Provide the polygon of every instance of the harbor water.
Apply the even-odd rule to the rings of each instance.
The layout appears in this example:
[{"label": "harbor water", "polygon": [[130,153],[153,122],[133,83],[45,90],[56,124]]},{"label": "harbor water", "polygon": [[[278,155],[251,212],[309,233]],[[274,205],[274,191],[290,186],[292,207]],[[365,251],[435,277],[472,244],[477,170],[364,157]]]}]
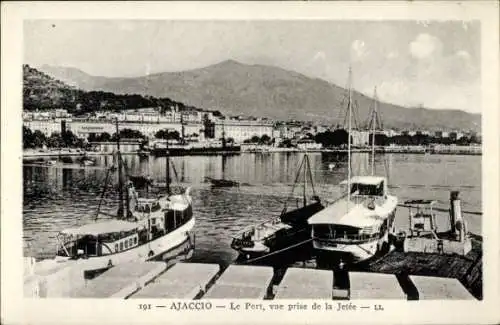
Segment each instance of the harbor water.
[{"label": "harbor water", "polygon": [[[188,156],[171,158],[174,167],[170,173],[174,184],[191,187],[194,201],[196,245],[192,261],[227,265],[236,259],[237,253],[230,248],[231,236],[244,227],[264,221],[280,214],[287,200],[287,206],[291,209],[301,202],[302,184],[295,185],[294,197],[290,197],[302,153],[245,153],[240,155],[220,156]],[[23,208],[24,254],[34,256],[40,259],[55,256],[57,231],[91,222],[95,217],[100,200],[106,173],[105,167],[113,165],[113,156],[97,156],[95,166],[81,167],[74,158],[75,164],[58,162],[54,165],[46,166],[24,165],[23,170],[23,183],[24,189]],[[481,156],[455,155],[383,154],[375,156],[375,174],[388,177],[390,192],[398,196],[400,203],[407,199],[435,199],[439,208],[447,209],[449,205],[449,191],[454,190],[460,191],[463,211],[481,212]],[[309,153],[316,193],[325,201],[333,200],[342,194],[343,188],[339,183],[347,178],[347,156],[329,153]],[[128,155],[124,159],[131,175],[148,175],[158,182],[165,182],[165,158],[161,157]],[[362,175],[371,173],[370,157],[369,153],[357,153],[352,156],[351,167],[354,174]],[[481,235],[481,214],[464,214],[470,232]],[[227,179],[239,182],[240,187],[213,188],[206,178]],[[110,212],[117,207],[115,190],[111,188],[105,198],[102,210]],[[438,227],[447,227],[447,213],[439,213],[438,218]],[[397,227],[404,229],[406,220],[398,220]],[[311,187],[308,183],[307,194],[312,195]]]}]

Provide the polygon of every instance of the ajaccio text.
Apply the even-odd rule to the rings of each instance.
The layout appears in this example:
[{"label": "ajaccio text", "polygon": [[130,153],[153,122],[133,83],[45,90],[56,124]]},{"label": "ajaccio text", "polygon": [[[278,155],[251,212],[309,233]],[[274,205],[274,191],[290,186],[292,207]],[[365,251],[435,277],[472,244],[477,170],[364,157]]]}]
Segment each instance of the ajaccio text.
[{"label": "ajaccio text", "polygon": [[199,302],[172,302],[170,306],[171,311],[172,310],[211,310],[213,305],[209,302],[201,302],[197,301]]}]

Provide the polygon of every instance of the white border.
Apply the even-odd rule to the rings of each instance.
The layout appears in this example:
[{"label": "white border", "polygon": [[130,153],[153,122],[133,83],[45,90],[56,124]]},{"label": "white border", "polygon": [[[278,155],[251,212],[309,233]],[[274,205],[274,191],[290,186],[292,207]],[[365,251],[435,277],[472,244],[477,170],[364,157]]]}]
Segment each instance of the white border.
[{"label": "white border", "polygon": [[[118,323],[122,324],[145,323],[256,323],[290,324],[295,323],[445,323],[499,323],[498,309],[499,304],[499,229],[499,131],[498,70],[499,46],[498,1],[478,1],[462,3],[440,2],[379,2],[371,1],[366,3],[354,2],[203,2],[173,2],[169,3],[153,2],[94,2],[49,2],[16,2],[2,3],[1,128],[2,167],[1,188],[1,251],[2,297],[1,302],[2,324],[61,323]],[[482,25],[483,148],[482,185],[483,200],[484,274],[484,300],[480,302],[457,302],[447,301],[425,302],[384,302],[385,312],[375,313],[350,312],[338,313],[314,312],[231,312],[227,311],[197,312],[174,312],[166,309],[143,312],[137,309],[138,301],[106,300],[30,300],[22,298],[22,228],[21,137],[22,36],[22,24],[24,19],[41,19],[152,19],[219,20],[314,19],[385,20],[480,20]]]}]

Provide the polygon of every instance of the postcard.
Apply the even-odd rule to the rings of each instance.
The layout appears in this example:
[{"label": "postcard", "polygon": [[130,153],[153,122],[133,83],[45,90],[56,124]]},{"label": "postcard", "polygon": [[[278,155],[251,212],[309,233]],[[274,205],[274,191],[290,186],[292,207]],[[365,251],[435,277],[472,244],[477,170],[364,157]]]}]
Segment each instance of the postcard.
[{"label": "postcard", "polygon": [[366,2],[7,2],[2,4],[2,319],[6,324],[257,323],[287,324],[376,323],[490,323],[499,321],[499,220],[498,3],[494,2]]}]

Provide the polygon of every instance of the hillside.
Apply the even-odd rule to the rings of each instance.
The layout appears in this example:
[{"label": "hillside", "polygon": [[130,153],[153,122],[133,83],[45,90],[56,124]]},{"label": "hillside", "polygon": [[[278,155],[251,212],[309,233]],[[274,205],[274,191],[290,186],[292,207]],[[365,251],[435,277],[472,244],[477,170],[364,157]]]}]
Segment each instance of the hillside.
[{"label": "hillside", "polygon": [[[150,96],[143,96],[135,94],[115,94],[110,92],[98,91],[83,91],[77,83],[73,83],[76,87],[68,84],[64,78],[52,77],[28,65],[23,65],[23,109],[26,110],[63,108],[74,114],[81,114],[98,110],[102,110],[117,111],[125,109],[132,109],[148,107],[159,107],[163,109],[168,109],[176,105],[181,110],[185,109],[187,106],[182,103],[173,101],[168,98],[154,98]],[[89,80],[94,79],[89,76]],[[62,74],[65,71],[60,70]]]},{"label": "hillside", "polygon": [[[46,66],[40,68],[45,72],[65,82],[86,90],[102,90],[121,94],[134,93],[159,97],[165,96],[192,106],[219,110],[226,114],[260,116],[283,120],[294,119],[326,122],[332,124],[342,123],[345,109],[342,104],[346,92],[343,88],[319,79],[310,78],[298,73],[275,67],[259,65],[249,65],[230,60],[203,68],[180,72],[168,72],[133,78],[111,78],[91,76],[78,69]],[[471,114],[457,110],[440,110],[421,108],[407,108],[385,103],[378,103],[384,126],[399,128],[454,129],[470,129],[479,130],[481,118],[479,114]],[[353,98],[357,104],[358,120],[361,124],[366,122],[373,99],[354,91]]]},{"label": "hillside", "polygon": [[23,108],[27,110],[37,109],[64,108],[69,108],[74,106],[70,103],[75,101],[75,95],[78,96],[79,91],[75,88],[70,86],[43,73],[27,65],[23,65]]}]

